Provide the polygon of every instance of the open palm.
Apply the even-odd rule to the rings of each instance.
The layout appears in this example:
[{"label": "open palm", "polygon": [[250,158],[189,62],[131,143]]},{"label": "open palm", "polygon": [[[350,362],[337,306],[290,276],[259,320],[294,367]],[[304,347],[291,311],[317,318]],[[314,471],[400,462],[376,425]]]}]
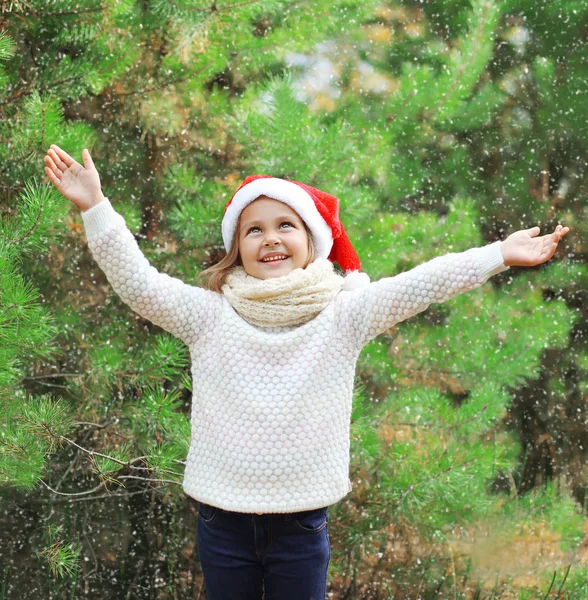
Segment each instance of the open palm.
[{"label": "open palm", "polygon": [[46,175],[60,193],[75,204],[83,211],[87,210],[103,199],[99,175],[87,149],[82,151],[83,167],[66,152],[53,143],[44,158]]},{"label": "open palm", "polygon": [[560,240],[564,236],[568,233],[569,228],[558,225],[553,233],[537,237],[540,231],[540,227],[534,227],[530,229],[518,231],[512,234],[500,244],[505,266],[533,266],[541,264],[549,260],[554,254]]}]

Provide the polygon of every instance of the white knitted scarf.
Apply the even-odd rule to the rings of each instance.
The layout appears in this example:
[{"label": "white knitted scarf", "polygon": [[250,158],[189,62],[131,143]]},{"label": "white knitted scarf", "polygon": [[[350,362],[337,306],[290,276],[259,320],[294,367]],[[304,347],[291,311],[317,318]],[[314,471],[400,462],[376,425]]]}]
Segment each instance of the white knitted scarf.
[{"label": "white knitted scarf", "polygon": [[308,322],[323,310],[344,285],[344,278],[336,273],[332,262],[324,258],[318,258],[304,269],[298,268],[283,276],[263,280],[249,275],[241,266],[235,266],[226,279],[221,289],[230,304],[244,319],[257,326],[266,327],[301,324]]}]

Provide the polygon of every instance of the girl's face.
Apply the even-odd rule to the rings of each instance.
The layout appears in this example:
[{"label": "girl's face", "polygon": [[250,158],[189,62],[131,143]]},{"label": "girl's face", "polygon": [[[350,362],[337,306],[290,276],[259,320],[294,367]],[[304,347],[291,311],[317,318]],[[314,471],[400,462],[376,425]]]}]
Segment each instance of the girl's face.
[{"label": "girl's face", "polygon": [[[296,268],[305,268],[309,259],[309,237],[303,222],[296,212],[285,203],[262,196],[245,207],[241,214],[238,229],[239,253],[244,270],[251,276],[262,279],[284,276]],[[277,260],[266,261],[271,256],[275,256]]]}]

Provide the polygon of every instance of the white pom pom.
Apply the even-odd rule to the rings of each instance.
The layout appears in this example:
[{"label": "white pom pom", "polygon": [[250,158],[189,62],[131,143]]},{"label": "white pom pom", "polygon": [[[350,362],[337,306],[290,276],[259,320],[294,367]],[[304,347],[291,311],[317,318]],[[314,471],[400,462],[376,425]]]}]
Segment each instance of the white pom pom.
[{"label": "white pom pom", "polygon": [[370,284],[370,280],[369,276],[365,273],[357,271],[348,271],[344,279],[344,284],[342,289],[346,291],[368,287]]}]

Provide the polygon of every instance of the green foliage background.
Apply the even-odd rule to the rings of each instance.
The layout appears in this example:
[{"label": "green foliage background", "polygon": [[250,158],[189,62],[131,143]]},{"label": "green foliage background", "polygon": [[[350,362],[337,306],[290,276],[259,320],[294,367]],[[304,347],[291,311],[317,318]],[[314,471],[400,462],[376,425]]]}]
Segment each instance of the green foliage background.
[{"label": "green foliage background", "polygon": [[340,197],[344,224],[372,280],[396,274],[442,254],[488,243],[538,223],[545,233],[561,221],[572,228],[552,262],[533,269],[510,268],[477,290],[431,308],[368,344],[359,359],[352,419],[352,493],[330,509],[331,562],[329,576],[331,598],[543,597],[547,590],[585,599],[586,576],[587,321],[586,214],[588,4],[581,0],[544,3],[487,0],[258,2],[95,0],[10,0],[0,3],[0,515],[5,527],[0,546],[0,597],[88,597],[193,598],[202,585],[194,538],[194,517],[179,485],[189,440],[190,377],[188,352],[181,342],[134,314],[116,297],[87,250],[80,215],[44,179],[42,157],[53,142],[80,160],[82,148],[91,148],[105,192],[140,241],[143,252],[157,269],[194,284],[199,271],[223,256],[220,226],[224,206],[244,175],[258,172],[305,181]]}]

